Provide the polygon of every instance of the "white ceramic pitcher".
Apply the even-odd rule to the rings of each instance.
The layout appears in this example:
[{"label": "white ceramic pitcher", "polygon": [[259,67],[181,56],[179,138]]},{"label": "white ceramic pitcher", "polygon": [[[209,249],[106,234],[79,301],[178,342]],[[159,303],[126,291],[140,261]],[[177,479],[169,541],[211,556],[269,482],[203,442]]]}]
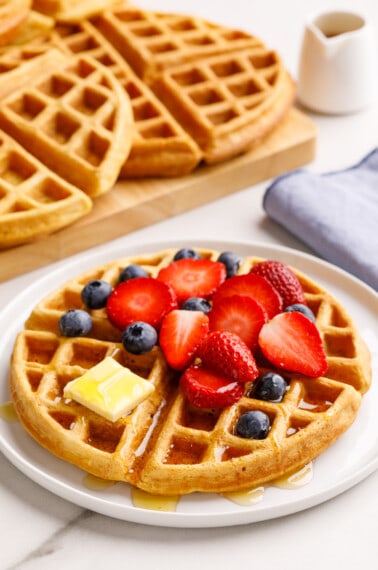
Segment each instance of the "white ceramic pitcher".
[{"label": "white ceramic pitcher", "polygon": [[372,26],[363,16],[357,13],[340,11],[318,13],[309,17],[305,28],[300,57],[298,76],[298,98],[302,104],[311,109],[322,113],[341,114],[356,112],[371,103],[376,94],[378,70],[377,47]]}]

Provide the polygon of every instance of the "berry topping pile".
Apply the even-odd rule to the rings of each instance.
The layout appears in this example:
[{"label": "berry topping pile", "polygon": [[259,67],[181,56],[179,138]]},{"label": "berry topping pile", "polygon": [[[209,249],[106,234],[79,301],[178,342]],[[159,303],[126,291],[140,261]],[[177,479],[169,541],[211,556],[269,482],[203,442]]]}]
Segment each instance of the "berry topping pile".
[{"label": "berry topping pile", "polygon": [[[104,309],[111,324],[120,331],[120,338],[125,350],[133,354],[143,354],[159,346],[169,366],[178,373],[180,389],[190,404],[199,408],[221,408],[235,404],[243,395],[259,400],[281,402],[289,388],[284,372],[314,377],[322,376],[327,371],[327,359],[313,313],[307,305],[303,289],[295,273],[284,263],[272,260],[262,261],[254,265],[249,273],[239,274],[241,258],[232,252],[222,252],[216,261],[205,258],[196,250],[184,248],[177,251],[172,261],[153,278],[142,265],[129,265],[120,272],[118,284],[113,287],[101,280],[90,281],[84,287],[81,294],[83,309],[68,310],[60,319],[60,331],[63,336],[83,336],[91,331],[91,310]],[[270,419],[264,412],[257,410],[240,415],[234,430],[240,437],[265,438],[270,430]],[[261,363],[269,371],[260,372]]]}]

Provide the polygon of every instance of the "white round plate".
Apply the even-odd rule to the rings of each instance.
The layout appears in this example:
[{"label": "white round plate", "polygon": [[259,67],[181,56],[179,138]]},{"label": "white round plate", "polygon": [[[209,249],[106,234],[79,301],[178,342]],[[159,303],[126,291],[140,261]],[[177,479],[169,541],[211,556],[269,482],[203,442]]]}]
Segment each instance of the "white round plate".
[{"label": "white round plate", "polygon": [[[373,385],[364,398],[357,419],[348,431],[332,446],[314,461],[312,481],[298,489],[284,489],[268,486],[265,490],[261,501],[253,506],[240,506],[218,495],[196,493],[180,498],[175,513],[135,507],[131,499],[131,489],[127,484],[119,483],[103,488],[89,488],[85,483],[85,472],[57,458],[41,447],[24,431],[20,423],[0,420],[0,449],[13,464],[31,479],[55,494],[82,507],[119,519],[151,525],[179,527],[207,527],[228,526],[256,522],[298,512],[332,498],[356,484],[375,470],[378,464],[377,451],[378,417],[376,406],[378,392],[377,331],[378,297],[374,291],[355,278],[335,267],[312,256],[283,247],[253,243],[209,241],[191,241],[190,246],[216,249],[220,251],[231,250],[243,256],[253,255],[280,260],[296,267],[325,287],[341,301],[355,321],[373,356]],[[0,405],[10,400],[8,385],[9,361],[16,333],[21,329],[26,318],[38,300],[70,278],[87,269],[126,255],[188,245],[181,242],[170,242],[119,248],[110,246],[101,253],[81,255],[36,282],[13,300],[0,315],[0,328],[2,335],[0,354]]]}]

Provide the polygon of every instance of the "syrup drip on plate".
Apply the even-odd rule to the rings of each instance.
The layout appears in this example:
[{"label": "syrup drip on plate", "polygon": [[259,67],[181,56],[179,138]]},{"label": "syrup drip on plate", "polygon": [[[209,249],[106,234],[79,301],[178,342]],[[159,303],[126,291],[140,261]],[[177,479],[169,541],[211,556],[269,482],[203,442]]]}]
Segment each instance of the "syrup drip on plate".
[{"label": "syrup drip on plate", "polygon": [[[180,499],[179,495],[172,496],[158,495],[154,495],[132,486],[131,491],[131,499],[134,506],[138,508],[166,512],[175,512]],[[271,482],[268,486],[277,487],[283,489],[297,489],[306,485],[312,480],[313,474],[313,463],[311,462],[296,472],[279,478]],[[250,507],[262,501],[266,487],[261,486],[238,492],[223,493],[221,496],[230,501],[240,506]],[[107,488],[116,483],[115,481],[109,481],[87,474],[83,481],[84,485],[90,489],[99,491]]]},{"label": "syrup drip on plate", "polygon": [[263,498],[265,489],[262,485],[261,487],[257,487],[246,491],[225,493],[221,495],[227,499],[241,506],[252,506],[260,502]]},{"label": "syrup drip on plate", "polygon": [[307,484],[312,480],[313,476],[313,463],[311,462],[298,471],[289,475],[281,477],[273,481],[272,481],[270,485],[284,489],[297,489]]},{"label": "syrup drip on plate", "polygon": [[0,418],[8,422],[14,422],[19,421],[16,411],[12,402],[10,401],[4,403],[0,405]]},{"label": "syrup drip on plate", "polygon": [[[175,511],[180,498],[179,496],[165,496],[153,495],[132,486],[131,491],[131,496],[132,502],[135,507],[149,510],[153,510],[169,512],[173,512]],[[108,488],[118,482],[114,481],[109,481],[95,476],[91,474],[88,474],[84,477],[83,482],[84,486],[93,491],[100,491]]]},{"label": "syrup drip on plate", "polygon": [[176,511],[176,508],[180,498],[180,496],[165,496],[153,495],[146,492],[135,487],[133,487],[131,491],[132,502],[135,507],[146,509],[153,510],[168,512],[172,512]]},{"label": "syrup drip on plate", "polygon": [[83,480],[83,484],[89,489],[97,491],[108,488],[116,483],[115,481],[107,480],[97,477],[91,474],[87,474],[84,478]]},{"label": "syrup drip on plate", "polygon": [[[312,480],[313,474],[313,464],[311,462],[296,472],[279,478],[271,482],[268,486],[277,487],[283,489],[297,489],[308,484]],[[263,498],[265,487],[257,487],[246,491],[231,493],[226,493],[221,496],[241,506],[251,506],[260,502]]]}]

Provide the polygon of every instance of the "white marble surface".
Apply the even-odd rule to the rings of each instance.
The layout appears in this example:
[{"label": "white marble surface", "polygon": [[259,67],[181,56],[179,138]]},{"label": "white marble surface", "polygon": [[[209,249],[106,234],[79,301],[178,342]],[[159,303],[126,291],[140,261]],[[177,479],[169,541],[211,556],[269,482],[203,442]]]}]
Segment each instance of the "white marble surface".
[{"label": "white marble surface", "polygon": [[[371,475],[354,487],[325,503],[299,513],[270,521],[235,527],[210,529],[179,529],[152,527],[121,521],[90,512],[55,496],[31,481],[0,455],[0,570],[99,569],[115,566],[187,570],[199,563],[209,570],[248,564],[249,568],[314,569],[339,567],[347,570],[375,568],[377,553],[376,524],[378,512],[377,473]],[[304,251],[311,251],[264,216],[261,203],[268,181],[202,207],[116,240],[112,243],[129,245],[157,240],[191,239],[194,235],[201,238],[226,239],[257,241],[288,246]],[[243,28],[260,36],[269,45],[279,50],[292,74],[296,77],[299,51],[305,17],[314,10],[336,8],[355,8],[357,2],[329,0],[297,0],[250,2],[243,0],[208,2],[201,0],[138,0],[141,6],[170,11],[190,12],[232,26]],[[307,167],[318,173],[352,165],[378,144],[378,104],[354,115],[333,117],[311,115],[319,130],[317,159]],[[0,299],[3,306],[28,285],[51,270],[50,266],[0,284]],[[357,5],[373,22],[378,36],[378,3],[374,0],[361,0]],[[64,262],[52,264],[59,267]]]}]

